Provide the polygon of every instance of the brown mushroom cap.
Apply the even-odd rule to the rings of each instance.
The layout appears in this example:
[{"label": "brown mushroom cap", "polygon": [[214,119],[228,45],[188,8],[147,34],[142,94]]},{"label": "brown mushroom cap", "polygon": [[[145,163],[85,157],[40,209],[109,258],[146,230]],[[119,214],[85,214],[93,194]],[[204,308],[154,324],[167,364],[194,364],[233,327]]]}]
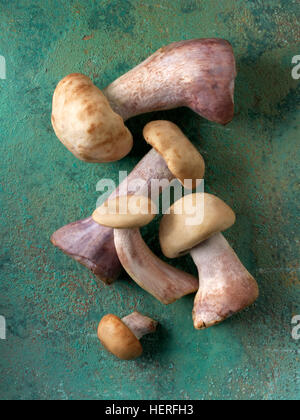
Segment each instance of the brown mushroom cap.
[{"label": "brown mushroom cap", "polygon": [[140,342],[130,329],[123,323],[121,319],[114,315],[111,314],[104,317],[101,321],[98,328],[98,337],[101,342],[106,349],[117,357],[122,360],[133,360],[141,356],[143,352],[142,346]]},{"label": "brown mushroom cap", "polygon": [[100,225],[117,229],[122,229],[139,228],[148,225],[155,217],[157,213],[157,209],[154,203],[148,198],[144,196],[129,195],[127,196],[121,196],[108,200],[93,213],[93,220]]},{"label": "brown mushroom cap", "polygon": [[164,255],[170,258],[176,258],[184,255],[188,253],[195,247],[215,234],[229,229],[236,222],[236,216],[232,209],[219,198],[210,194],[204,193],[193,194],[188,195],[177,201],[170,209],[170,213],[163,216],[160,227],[160,243]]},{"label": "brown mushroom cap", "polygon": [[110,162],[119,160],[126,156],[131,150],[133,145],[133,139],[131,134],[125,125],[122,117],[115,113],[104,95],[92,82],[87,76],[80,74],[71,74],[63,79],[58,85],[55,91],[53,99],[52,124],[55,132],[60,141],[78,158],[87,162]]},{"label": "brown mushroom cap", "polygon": [[178,126],[171,122],[167,121],[155,121],[148,124],[144,129],[144,135],[145,139],[156,151],[162,155],[173,175],[184,185],[185,180],[193,180],[193,189],[198,185],[197,180],[202,180],[205,172],[205,163],[203,158],[195,147],[183,133]]}]

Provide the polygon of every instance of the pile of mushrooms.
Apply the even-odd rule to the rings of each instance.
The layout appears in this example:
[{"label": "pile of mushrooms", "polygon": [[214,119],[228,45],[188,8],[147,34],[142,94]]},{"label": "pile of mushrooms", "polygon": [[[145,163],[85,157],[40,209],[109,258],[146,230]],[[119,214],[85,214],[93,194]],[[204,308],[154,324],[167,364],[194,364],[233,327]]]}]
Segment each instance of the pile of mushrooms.
[{"label": "pile of mushrooms", "polygon": [[[217,324],[254,303],[259,294],[257,283],[243,265],[222,234],[235,223],[236,215],[220,198],[204,193],[190,193],[172,205],[161,221],[159,236],[162,251],[170,260],[190,253],[198,269],[199,279],[160,260],[149,248],[140,233],[140,228],[149,224],[157,214],[156,200],[171,181],[178,180],[184,187],[188,179],[194,191],[205,175],[205,163],[201,155],[177,125],[167,121],[153,121],[144,128],[144,138],[152,148],[110,198],[87,219],[72,223],[56,231],[51,238],[52,243],[57,247],[93,272],[99,280],[109,285],[113,283],[124,269],[137,284],[162,303],[168,305],[188,294],[196,293],[193,315],[195,329],[204,329]],[[186,106],[208,120],[225,125],[234,118],[234,89],[236,74],[235,58],[232,47],[227,41],[220,39],[197,39],[175,43],[162,48],[141,64],[114,82],[101,92],[86,75],[72,74],[63,79],[56,88],[53,99],[52,124],[57,137],[77,158],[90,163],[112,162],[122,159],[130,152],[133,145],[133,138],[125,123],[129,118],[145,113]],[[106,315],[99,324],[98,337],[105,348],[120,359],[131,360],[142,355],[142,347],[140,340],[143,336],[156,331],[158,323],[150,318],[135,312],[122,319],[114,315]],[[158,184],[158,188],[154,188],[154,179]]]}]

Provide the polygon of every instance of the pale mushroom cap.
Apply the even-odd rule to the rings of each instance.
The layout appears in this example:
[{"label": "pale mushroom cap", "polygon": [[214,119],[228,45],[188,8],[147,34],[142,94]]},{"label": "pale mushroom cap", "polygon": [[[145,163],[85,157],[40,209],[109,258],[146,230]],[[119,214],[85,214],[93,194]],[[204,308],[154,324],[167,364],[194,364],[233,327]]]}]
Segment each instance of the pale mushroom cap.
[{"label": "pale mushroom cap", "polygon": [[151,200],[144,196],[129,195],[127,196],[122,196],[107,200],[104,204],[97,209],[92,216],[94,221],[100,225],[117,229],[122,229],[139,228],[148,225],[155,217],[157,213],[157,207]]},{"label": "pale mushroom cap", "polygon": [[60,140],[76,157],[84,161],[91,162],[110,162],[119,160],[126,156],[131,150],[133,145],[133,139],[131,134],[125,125],[122,117],[115,113],[104,95],[92,82],[87,76],[80,74],[71,74],[62,80],[58,85],[55,91],[53,99],[52,122],[55,133]]},{"label": "pale mushroom cap", "polygon": [[144,135],[145,139],[156,151],[162,155],[173,175],[184,185],[185,180],[193,180],[193,189],[198,185],[197,181],[203,179],[205,172],[205,163],[203,158],[195,147],[183,133],[178,126],[171,122],[167,121],[155,121],[148,124],[144,129]]},{"label": "pale mushroom cap", "polygon": [[187,254],[195,247],[215,234],[229,229],[236,222],[236,216],[232,209],[219,198],[210,194],[204,193],[193,194],[188,195],[177,201],[169,210],[170,214],[164,215],[160,227],[160,242],[163,253],[169,258],[176,258]]},{"label": "pale mushroom cap", "polygon": [[141,356],[143,352],[142,346],[140,342],[130,329],[123,323],[121,319],[114,315],[110,314],[102,319],[99,325],[98,330],[98,337],[101,342],[106,349],[117,357],[122,360],[133,360]]}]

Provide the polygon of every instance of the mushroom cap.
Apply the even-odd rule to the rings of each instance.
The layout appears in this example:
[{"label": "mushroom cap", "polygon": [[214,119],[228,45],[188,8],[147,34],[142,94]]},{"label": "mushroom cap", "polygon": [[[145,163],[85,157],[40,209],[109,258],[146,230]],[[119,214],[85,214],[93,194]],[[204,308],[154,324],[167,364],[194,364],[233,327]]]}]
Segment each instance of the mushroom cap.
[{"label": "mushroom cap", "polygon": [[106,349],[117,357],[122,360],[133,360],[141,356],[143,352],[142,346],[140,342],[130,329],[124,324],[120,318],[114,315],[110,314],[104,317],[101,321],[98,328],[98,337],[101,342]]},{"label": "mushroom cap", "polygon": [[169,258],[176,258],[187,254],[195,247],[215,234],[229,229],[236,222],[236,216],[232,209],[219,198],[210,194],[204,193],[193,194],[188,195],[177,201],[169,210],[170,214],[165,214],[160,225],[160,242],[163,253]]},{"label": "mushroom cap", "polygon": [[133,144],[133,139],[131,134],[125,125],[122,117],[115,113],[112,109],[107,99],[101,91],[92,83],[91,79],[84,75],[80,74],[70,74],[59,83],[56,89],[53,97],[52,124],[55,132],[60,141],[78,158],[87,162],[111,162],[119,160],[126,156],[131,151]]},{"label": "mushroom cap", "polygon": [[193,189],[198,185],[198,181],[203,179],[205,171],[205,163],[203,158],[195,147],[183,133],[178,126],[171,122],[167,121],[155,121],[148,124],[144,129],[144,135],[145,139],[158,153],[162,155],[173,175],[184,185],[185,180],[193,180]]},{"label": "mushroom cap", "polygon": [[127,196],[121,196],[108,200],[93,213],[93,220],[100,225],[117,229],[139,228],[148,225],[155,217],[157,213],[157,209],[154,203],[148,198],[144,196],[129,195]]}]

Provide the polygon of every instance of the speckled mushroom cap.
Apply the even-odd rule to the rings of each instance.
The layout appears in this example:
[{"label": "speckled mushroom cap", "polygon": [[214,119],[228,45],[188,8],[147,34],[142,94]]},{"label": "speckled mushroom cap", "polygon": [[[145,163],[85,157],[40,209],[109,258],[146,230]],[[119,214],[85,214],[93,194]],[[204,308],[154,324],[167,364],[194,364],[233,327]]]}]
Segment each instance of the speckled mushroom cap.
[{"label": "speckled mushroom cap", "polygon": [[163,253],[169,258],[176,258],[187,254],[195,247],[215,234],[226,230],[232,226],[236,220],[235,214],[231,208],[220,199],[210,194],[204,193],[193,194],[188,195],[177,201],[170,209],[170,214],[165,214],[160,225],[160,242]]},{"label": "speckled mushroom cap", "polygon": [[125,125],[122,117],[115,113],[103,93],[92,83],[91,79],[84,75],[80,74],[70,74],[59,83],[56,89],[53,97],[52,124],[55,132],[60,141],[78,158],[87,162],[110,162],[119,160],[126,156],[131,150],[133,145],[133,139],[131,134]]},{"label": "speckled mushroom cap", "polygon": [[127,196],[121,196],[108,200],[93,213],[93,220],[100,225],[117,229],[139,228],[148,225],[155,217],[157,213],[157,207],[149,198],[144,196],[129,195]]},{"label": "speckled mushroom cap", "polygon": [[203,158],[195,147],[183,133],[178,126],[171,122],[167,121],[155,121],[148,124],[144,129],[144,135],[145,139],[156,151],[162,155],[173,175],[183,184],[185,180],[193,180],[193,189],[198,185],[197,180],[202,180],[205,172],[205,163]]},{"label": "speckled mushroom cap", "polygon": [[123,323],[121,319],[114,315],[111,314],[104,317],[101,321],[98,328],[98,337],[101,342],[106,349],[111,353],[117,357],[122,360],[133,360],[141,356],[143,352],[142,346],[140,342],[130,329]]}]

